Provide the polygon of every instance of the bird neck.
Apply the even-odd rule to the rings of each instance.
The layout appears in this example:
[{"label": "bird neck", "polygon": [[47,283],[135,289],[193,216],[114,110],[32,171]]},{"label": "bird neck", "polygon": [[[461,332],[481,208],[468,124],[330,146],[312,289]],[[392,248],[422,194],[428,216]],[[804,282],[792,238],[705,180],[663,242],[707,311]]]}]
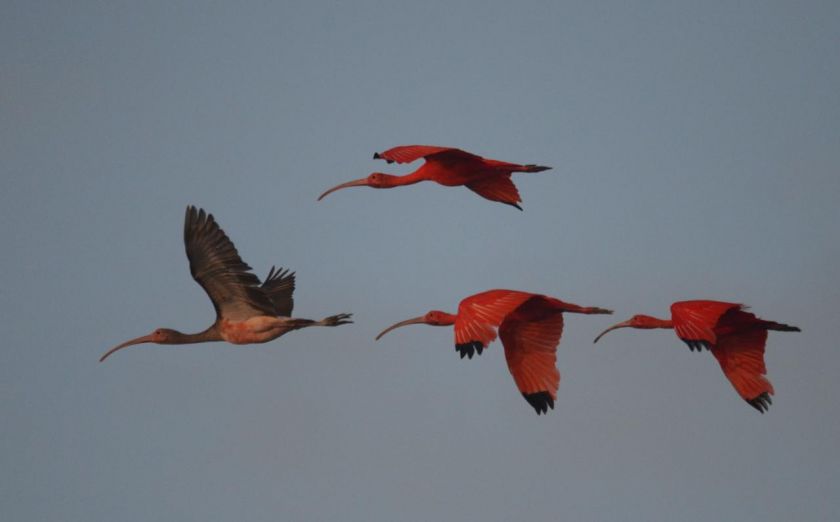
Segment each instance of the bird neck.
[{"label": "bird neck", "polygon": [[386,186],[388,187],[405,186],[414,184],[431,179],[424,170],[426,166],[425,165],[414,172],[400,176],[393,175],[386,178]]},{"label": "bird neck", "polygon": [[219,341],[223,340],[215,324],[201,332],[195,333],[185,333],[174,331],[170,338],[166,342],[160,344],[192,344],[197,343]]},{"label": "bird neck", "polygon": [[452,314],[446,313],[442,313],[438,319],[437,325],[442,326],[447,326],[452,325],[457,321],[457,316]]},{"label": "bird neck", "polygon": [[672,329],[674,326],[673,321],[671,320],[662,319],[650,316],[644,316],[644,327],[652,329],[657,328],[668,329]]}]

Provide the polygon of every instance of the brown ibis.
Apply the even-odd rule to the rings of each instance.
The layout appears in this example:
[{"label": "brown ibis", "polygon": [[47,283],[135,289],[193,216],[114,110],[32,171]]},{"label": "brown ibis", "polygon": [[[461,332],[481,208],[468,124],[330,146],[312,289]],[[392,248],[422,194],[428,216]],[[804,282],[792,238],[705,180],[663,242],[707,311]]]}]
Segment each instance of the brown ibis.
[{"label": "brown ibis", "polygon": [[295,288],[295,274],[288,270],[271,268],[263,283],[251,271],[251,267],[242,261],[233,243],[215,221],[213,215],[193,206],[187,206],[184,228],[184,240],[191,273],[196,282],[205,290],[216,310],[216,321],[202,332],[189,334],[166,328],[158,328],[151,333],[122,343],[109,350],[100,359],[100,363],[117,351],[132,345],[147,343],[174,345],[221,341],[237,344],[264,343],[275,339],[290,331],[313,326],[332,327],[350,323],[351,314],[338,314],[319,320],[292,318],[293,300],[292,295]]}]

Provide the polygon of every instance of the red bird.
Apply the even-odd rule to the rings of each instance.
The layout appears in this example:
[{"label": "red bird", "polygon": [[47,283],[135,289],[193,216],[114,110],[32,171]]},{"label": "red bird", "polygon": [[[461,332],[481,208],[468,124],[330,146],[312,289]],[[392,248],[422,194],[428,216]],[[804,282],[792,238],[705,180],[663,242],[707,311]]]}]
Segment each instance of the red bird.
[{"label": "red bird", "polygon": [[388,163],[410,163],[420,158],[427,160],[422,166],[412,173],[402,176],[398,176],[375,172],[364,178],[341,184],[326,191],[318,199],[319,201],[332,192],[345,188],[359,186],[367,186],[375,188],[389,188],[413,184],[423,181],[434,181],[445,186],[465,186],[486,199],[507,204],[522,210],[519,204],[521,198],[511,179],[512,172],[540,172],[552,168],[533,164],[523,165],[487,159],[456,148],[419,145],[397,146],[384,152],[374,154],[373,159],[384,159]]},{"label": "red bird", "polygon": [[611,314],[612,311],[600,308],[586,308],[543,295],[511,290],[490,290],[465,298],[460,302],[457,315],[435,310],[431,311],[420,317],[399,322],[386,329],[377,336],[377,340],[393,329],[410,324],[427,324],[435,326],[446,326],[454,324],[455,336],[455,347],[462,359],[467,356],[471,359],[476,351],[479,355],[497,337],[496,328],[503,344],[509,369],[517,386],[525,399],[539,415],[553,409],[560,378],[556,365],[556,351],[563,329],[563,312],[591,314]]},{"label": "red bird", "polygon": [[100,362],[122,348],[141,343],[172,344],[186,344],[217,341],[226,341],[233,344],[266,343],[290,331],[311,326],[336,326],[349,323],[350,314],[340,314],[317,321],[290,317],[293,306],[292,296],[295,286],[295,275],[287,270],[271,268],[265,281],[261,283],[239,256],[235,247],[211,215],[190,205],[185,213],[184,240],[191,273],[196,282],[205,290],[212,302],[217,314],[216,321],[208,328],[200,333],[186,334],[170,329],[160,328],[148,335],[124,342],[108,351],[100,358]]},{"label": "red bird", "polygon": [[742,398],[759,412],[764,413],[772,403],[770,396],[774,394],[773,386],[766,377],[764,354],[768,330],[783,331],[801,331],[798,327],[760,319],[753,314],[745,311],[746,307],[740,304],[706,300],[675,302],[671,307],[672,320],[665,320],[643,315],[636,315],[627,321],[614,325],[603,332],[596,338],[595,343],[608,332],[617,328],[628,327],[643,329],[665,328],[675,330],[677,336],[687,344],[691,350],[700,352],[704,347],[712,353],[718,361],[725,375]]}]

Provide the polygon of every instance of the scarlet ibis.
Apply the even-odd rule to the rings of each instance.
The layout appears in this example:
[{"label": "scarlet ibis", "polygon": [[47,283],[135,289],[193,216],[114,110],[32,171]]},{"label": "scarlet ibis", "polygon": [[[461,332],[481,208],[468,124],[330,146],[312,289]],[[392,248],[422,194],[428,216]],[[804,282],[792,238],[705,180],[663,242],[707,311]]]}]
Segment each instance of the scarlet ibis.
[{"label": "scarlet ibis", "polygon": [[374,154],[373,159],[382,159],[389,163],[410,163],[420,158],[425,158],[425,163],[415,171],[403,176],[398,176],[375,172],[364,178],[344,183],[327,190],[318,199],[319,201],[329,194],[340,189],[359,186],[367,186],[375,188],[389,188],[413,184],[423,181],[434,181],[445,186],[465,186],[486,199],[507,204],[522,210],[520,196],[511,178],[512,172],[540,172],[552,168],[533,164],[523,165],[484,158],[456,148],[448,147],[419,145],[396,146],[384,152]]},{"label": "scarlet ibis", "polygon": [[673,303],[671,307],[671,320],[666,320],[644,315],[635,315],[631,319],[608,328],[593,341],[596,342],[609,331],[624,327],[647,329],[663,328],[674,329],[677,336],[687,344],[691,351],[707,349],[715,356],[725,375],[742,398],[750,405],[763,414],[772,403],[770,396],[774,394],[773,386],[766,377],[764,354],[768,330],[795,332],[801,331],[798,327],[760,319],[746,311],[745,305],[709,300],[693,300]]},{"label": "scarlet ibis", "polygon": [[455,335],[455,347],[462,359],[466,356],[471,359],[475,353],[480,354],[497,336],[496,329],[504,347],[508,367],[519,390],[538,415],[554,408],[560,377],[556,364],[556,351],[563,329],[563,312],[590,314],[612,314],[610,310],[593,307],[581,307],[549,296],[512,290],[497,289],[483,292],[461,300],[456,316],[436,309],[419,317],[399,322],[387,328],[377,336],[377,340],[393,329],[411,324],[426,324],[436,326],[454,325]]},{"label": "scarlet ibis", "polygon": [[250,272],[251,267],[243,262],[232,242],[218,225],[212,214],[208,214],[203,210],[189,205],[186,211],[184,230],[184,240],[192,277],[206,292],[212,302],[217,314],[216,321],[204,331],[192,334],[186,334],[167,328],[156,329],[151,334],[127,341],[111,349],[100,358],[100,363],[115,352],[129,346],[142,343],[171,344],[186,344],[217,341],[226,341],[233,344],[265,343],[277,338],[290,331],[312,326],[337,326],[350,323],[351,314],[338,314],[318,321],[290,317],[293,306],[292,294],[295,288],[295,275],[287,270],[271,268],[265,280],[261,283],[256,275]]}]

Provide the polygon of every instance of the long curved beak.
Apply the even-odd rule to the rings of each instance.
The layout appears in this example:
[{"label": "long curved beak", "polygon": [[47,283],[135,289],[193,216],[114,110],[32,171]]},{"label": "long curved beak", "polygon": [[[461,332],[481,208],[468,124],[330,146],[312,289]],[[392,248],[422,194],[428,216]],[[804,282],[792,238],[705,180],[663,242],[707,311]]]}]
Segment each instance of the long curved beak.
[{"label": "long curved beak", "polygon": [[360,186],[368,186],[367,178],[361,178],[361,179],[350,181],[336,186],[328,190],[322,194],[318,197],[318,201],[322,200],[325,197],[329,194],[333,192],[344,188]]},{"label": "long curved beak", "polygon": [[605,330],[594,339],[593,343],[597,343],[600,339],[602,337],[607,333],[611,331],[619,328],[628,327],[632,326],[629,320],[614,325],[610,327]]},{"label": "long curved beak", "polygon": [[150,334],[133,339],[125,342],[111,349],[104,354],[99,360],[100,363],[104,361],[109,356],[117,351],[129,346],[143,343],[152,342],[152,335]]},{"label": "long curved beak", "polygon": [[380,334],[376,336],[375,340],[377,341],[387,333],[397,328],[408,325],[413,324],[425,324],[425,320],[424,316],[414,318],[405,320],[397,323],[383,330]]}]

